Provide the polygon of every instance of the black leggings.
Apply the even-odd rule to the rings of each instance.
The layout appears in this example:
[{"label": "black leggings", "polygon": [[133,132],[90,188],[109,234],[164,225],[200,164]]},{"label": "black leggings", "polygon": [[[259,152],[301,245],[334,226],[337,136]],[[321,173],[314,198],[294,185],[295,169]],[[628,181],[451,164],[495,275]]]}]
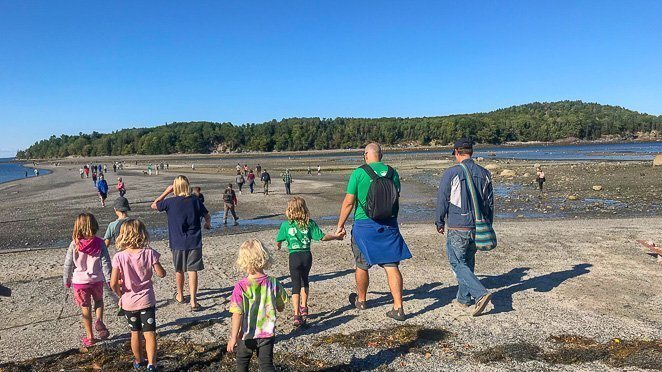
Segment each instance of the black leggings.
[{"label": "black leggings", "polygon": [[265,372],[276,371],[273,362],[273,351],[275,340],[274,336],[270,338],[242,340],[238,342],[236,356],[237,370],[243,372],[249,372],[249,366],[253,353],[257,354],[259,369],[260,372]]},{"label": "black leggings", "polygon": [[310,251],[304,251],[300,252],[294,252],[289,255],[289,266],[291,279],[293,287],[292,294],[300,294],[301,288],[305,288],[307,290],[309,286],[309,275],[312,265],[312,255]]}]

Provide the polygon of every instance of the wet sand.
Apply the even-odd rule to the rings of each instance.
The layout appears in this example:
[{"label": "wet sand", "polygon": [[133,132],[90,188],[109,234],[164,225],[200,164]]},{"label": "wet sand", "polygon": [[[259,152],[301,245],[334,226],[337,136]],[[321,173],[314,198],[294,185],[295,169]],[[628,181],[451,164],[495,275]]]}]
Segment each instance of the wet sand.
[{"label": "wet sand", "polygon": [[[436,234],[427,211],[434,206],[435,189],[420,177],[432,177],[450,164],[448,160],[403,158],[386,159],[399,168],[404,184],[402,203],[410,212],[403,218],[402,231],[415,257],[402,264],[408,327],[423,327],[443,336],[420,347],[385,346],[367,340],[362,346],[341,341],[358,338],[355,332],[389,329],[401,325],[384,317],[390,302],[383,272],[373,268],[368,310],[360,313],[347,305],[347,296],[353,289],[352,259],[348,241],[314,244],[314,258],[310,324],[304,329],[292,329],[289,307],[280,319],[276,352],[290,359],[278,361],[284,370],[355,369],[422,370],[605,370],[622,368],[607,358],[579,359],[582,363],[568,364],[532,355],[484,358],[485,351],[508,349],[513,345],[528,345],[546,350],[556,347],[553,336],[575,335],[606,343],[615,338],[640,341],[662,340],[662,286],[659,262],[644,253],[635,239],[662,242],[662,221],[656,208],[662,169],[643,163],[544,164],[550,191],[541,198],[554,208],[555,216],[516,217],[496,221],[500,244],[496,251],[478,255],[477,272],[486,286],[496,293],[489,314],[474,319],[449,305],[457,288],[444,254],[444,239]],[[114,218],[111,207],[101,208],[90,180],[79,180],[78,165],[64,163],[48,176],[0,185],[0,204],[5,212],[0,224],[1,284],[12,289],[12,298],[0,298],[0,361],[16,362],[78,348],[82,331],[76,307],[67,299],[61,281],[61,263],[74,216],[82,210],[94,212],[103,228]],[[214,160],[196,163],[196,174],[192,174],[189,162],[170,162],[170,171],[149,178],[134,166],[123,170],[134,215],[144,219],[157,235],[153,247],[161,252],[168,277],[155,281],[159,303],[158,318],[160,339],[192,343],[201,359],[206,345],[223,344],[230,328],[227,305],[232,285],[240,276],[232,267],[238,245],[251,236],[273,243],[277,227],[264,221],[280,219],[287,199],[277,173],[285,166],[295,168],[293,191],[306,197],[313,215],[327,231],[334,225],[347,176],[357,162],[324,160],[322,176],[301,174],[307,165],[303,160],[266,159],[260,163],[272,173],[274,195],[239,195],[239,228],[216,227],[203,238],[206,270],[201,273],[201,313],[194,313],[171,300],[174,284],[167,244],[162,238],[165,216],[149,210],[149,203],[180,173],[189,175],[193,184],[202,186],[210,210],[220,210],[222,185],[233,179],[233,163]],[[533,166],[531,162],[500,162],[499,167],[513,169],[522,176],[494,178],[497,184],[521,185],[516,192],[497,198],[498,209],[517,209],[539,198],[524,173]],[[553,198],[577,194],[579,203],[597,193],[590,186],[601,183],[600,198],[625,201],[629,207],[615,210],[594,205],[564,212]],[[662,351],[653,348],[628,360],[627,368],[647,367],[662,357]],[[115,342],[122,343],[127,335],[124,319],[113,316],[112,306],[108,305],[108,324]],[[286,253],[278,252],[273,270],[289,288]],[[196,369],[228,370],[232,359],[223,354]],[[167,358],[175,352],[163,347],[164,370],[176,370],[184,365]],[[130,364],[130,352],[117,354],[116,368]],[[91,368],[90,360],[81,359],[75,367]],[[8,252],[27,248],[50,247],[54,249]],[[44,369],[60,369],[65,365],[54,363]],[[309,363],[312,368],[305,369],[298,361]],[[649,207],[635,199],[640,194]],[[630,180],[638,174],[639,181],[632,184]],[[6,364],[8,371],[20,367]]]}]

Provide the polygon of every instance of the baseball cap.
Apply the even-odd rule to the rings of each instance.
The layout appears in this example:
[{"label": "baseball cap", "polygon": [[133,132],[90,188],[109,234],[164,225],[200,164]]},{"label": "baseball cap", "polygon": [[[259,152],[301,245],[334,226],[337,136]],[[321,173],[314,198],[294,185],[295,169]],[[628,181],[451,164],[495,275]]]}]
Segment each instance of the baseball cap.
[{"label": "baseball cap", "polygon": [[465,138],[461,138],[456,141],[455,141],[452,153],[453,154],[455,153],[455,149],[464,148],[469,149],[473,148],[473,143],[471,139]]},{"label": "baseball cap", "polygon": [[131,210],[128,200],[124,197],[119,197],[114,201],[113,208],[116,210],[122,212],[126,212]]}]

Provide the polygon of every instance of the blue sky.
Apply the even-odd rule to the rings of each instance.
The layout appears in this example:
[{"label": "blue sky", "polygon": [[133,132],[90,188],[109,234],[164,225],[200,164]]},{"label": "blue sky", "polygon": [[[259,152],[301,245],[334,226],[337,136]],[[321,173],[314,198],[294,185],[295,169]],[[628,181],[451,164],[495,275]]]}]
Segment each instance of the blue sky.
[{"label": "blue sky", "polygon": [[618,105],[644,112],[662,115],[662,1],[476,1],[472,2],[444,1],[228,1],[192,2],[106,1],[0,1],[0,156],[14,154],[16,150],[53,135],[95,131],[106,132],[126,127],[159,125],[165,122],[198,120],[229,121],[238,124],[297,116],[337,117],[425,116],[487,111],[502,107],[536,101],[575,99]]}]

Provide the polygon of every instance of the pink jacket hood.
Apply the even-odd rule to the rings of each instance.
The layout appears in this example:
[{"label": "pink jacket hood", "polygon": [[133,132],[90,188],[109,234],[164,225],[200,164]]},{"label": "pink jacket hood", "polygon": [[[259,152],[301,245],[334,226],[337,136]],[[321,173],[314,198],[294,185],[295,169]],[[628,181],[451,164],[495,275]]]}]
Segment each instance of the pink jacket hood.
[{"label": "pink jacket hood", "polygon": [[101,238],[95,236],[90,239],[80,239],[78,242],[77,248],[79,252],[87,254],[96,257],[100,256],[101,250],[101,246],[102,242]]}]

